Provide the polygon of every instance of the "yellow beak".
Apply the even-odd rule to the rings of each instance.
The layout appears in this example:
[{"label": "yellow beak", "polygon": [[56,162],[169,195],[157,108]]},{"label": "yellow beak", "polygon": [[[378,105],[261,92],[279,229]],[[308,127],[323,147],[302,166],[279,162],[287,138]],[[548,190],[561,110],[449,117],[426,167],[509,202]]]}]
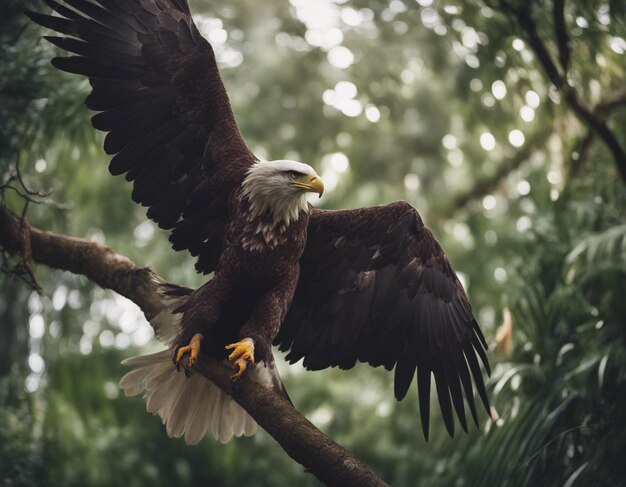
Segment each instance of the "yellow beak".
[{"label": "yellow beak", "polygon": [[290,183],[290,187],[302,189],[308,191],[317,193],[321,197],[324,191],[324,184],[321,178],[316,175],[308,176],[310,175],[306,175],[301,177]]}]

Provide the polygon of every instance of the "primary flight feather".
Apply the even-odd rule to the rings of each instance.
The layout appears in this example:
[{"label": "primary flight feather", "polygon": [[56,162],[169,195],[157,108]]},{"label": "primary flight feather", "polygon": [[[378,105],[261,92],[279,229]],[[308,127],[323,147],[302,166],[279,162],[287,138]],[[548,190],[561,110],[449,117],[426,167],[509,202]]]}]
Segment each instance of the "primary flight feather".
[{"label": "primary flight feather", "polygon": [[170,239],[175,250],[187,250],[197,258],[196,270],[215,275],[197,291],[161,283],[165,311],[151,320],[156,333],[170,348],[162,352],[125,361],[136,367],[119,382],[129,396],[144,393],[148,411],[161,416],[171,437],[184,435],[188,443],[197,443],[209,430],[220,441],[254,433],[257,425],[242,408],[209,381],[190,373],[200,351],[232,361],[235,381],[247,370],[251,377],[287,397],[273,361],[272,344],[287,352],[291,364],[302,359],[305,367],[314,370],[337,366],[348,370],[358,361],[395,370],[394,391],[398,401],[404,398],[415,376],[424,435],[428,437],[431,378],[433,374],[443,419],[450,436],[454,431],[454,411],[463,429],[467,430],[465,402],[476,425],[475,387],[487,412],[489,407],[478,359],[489,372],[485,342],[463,289],[446,256],[414,208],[405,202],[355,210],[327,211],[310,207],[305,199],[307,192],[323,193],[323,183],[311,166],[291,160],[259,161],[246,146],[239,131],[211,47],[196,28],[186,0],[44,0],[57,14],[27,13],[34,22],[63,35],[45,38],[74,56],[52,60],[58,69],[87,76],[93,89],[86,100],[87,107],[98,112],[92,119],[95,128],[108,132],[103,149],[112,156],[110,171],[133,182],[132,200],[148,207],[147,215],[162,228],[171,230]]}]

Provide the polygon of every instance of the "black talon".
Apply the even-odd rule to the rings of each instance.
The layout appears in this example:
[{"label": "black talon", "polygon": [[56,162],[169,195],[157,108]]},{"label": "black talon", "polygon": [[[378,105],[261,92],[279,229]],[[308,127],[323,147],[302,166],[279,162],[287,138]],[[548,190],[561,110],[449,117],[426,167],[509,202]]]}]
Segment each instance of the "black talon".
[{"label": "black talon", "polygon": [[180,347],[177,347],[174,352],[172,356],[172,361],[176,367],[178,373],[179,371],[180,373],[180,363],[176,360]]}]

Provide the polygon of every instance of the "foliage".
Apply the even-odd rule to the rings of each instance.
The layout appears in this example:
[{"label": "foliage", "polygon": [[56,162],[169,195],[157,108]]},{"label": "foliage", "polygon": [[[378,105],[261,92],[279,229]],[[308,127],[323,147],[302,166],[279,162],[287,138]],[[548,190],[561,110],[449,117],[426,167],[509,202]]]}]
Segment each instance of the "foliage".
[{"label": "foliage", "polygon": [[[469,486],[485,482],[491,485],[593,485],[600,477],[606,485],[619,485],[625,473],[620,453],[626,443],[626,396],[623,389],[626,376],[626,335],[623,328],[624,304],[621,291],[626,284],[623,215],[624,194],[621,182],[606,181],[607,174],[594,175],[605,180],[606,193],[592,200],[578,184],[564,195],[559,203],[541,217],[532,231],[532,247],[527,248],[515,265],[515,275],[508,299],[515,321],[515,347],[512,356],[497,366],[492,377],[499,419],[489,430],[482,448],[468,450],[459,458],[460,468]],[[485,457],[491,459],[485,469]]]},{"label": "foliage", "polygon": [[[421,439],[416,393],[399,403],[392,400],[391,374],[366,367],[309,373],[297,365],[280,369],[295,405],[314,422],[394,485],[510,485],[620,485],[626,480],[621,453],[626,448],[626,370],[623,290],[626,286],[626,192],[609,151],[572,112],[545,72],[518,21],[502,5],[528,6],[542,41],[559,67],[559,45],[552,14],[553,2],[400,0],[316,0],[314,12],[306,0],[237,2],[191,2],[215,47],[242,131],[254,152],[268,158],[298,157],[319,169],[332,190],[320,203],[327,207],[368,205],[403,198],[415,205],[436,233],[467,286],[486,336],[494,337],[502,308],[509,307],[514,318],[512,355],[489,354],[494,366],[490,395],[500,418],[492,422],[482,415],[480,427],[449,440],[439,416],[432,419],[430,444]],[[159,420],[146,414],[140,399],[120,397],[116,382],[125,371],[119,361],[154,345],[149,327],[134,305],[73,275],[38,267],[37,275],[46,293],[41,297],[7,274],[0,273],[0,479],[1,485],[186,485],[317,485],[263,433],[222,446],[209,438],[193,448],[167,436]],[[43,2],[7,0],[0,7],[0,118],[0,176],[5,183],[18,160],[27,186],[49,191],[56,205],[30,205],[28,217],[39,227],[102,241],[171,280],[195,287],[201,283],[188,256],[171,252],[166,234],[145,220],[145,211],[130,202],[128,184],[108,175],[101,134],[94,134],[82,103],[88,84],[51,68],[47,60],[57,53],[21,13],[24,7],[44,9]],[[626,24],[620,2],[568,0],[564,11],[571,53],[566,74],[583,105],[603,117],[622,145],[626,147],[626,112],[622,101],[601,110],[597,107],[623,94]],[[24,201],[6,187],[1,193],[6,204],[19,211]]]}]

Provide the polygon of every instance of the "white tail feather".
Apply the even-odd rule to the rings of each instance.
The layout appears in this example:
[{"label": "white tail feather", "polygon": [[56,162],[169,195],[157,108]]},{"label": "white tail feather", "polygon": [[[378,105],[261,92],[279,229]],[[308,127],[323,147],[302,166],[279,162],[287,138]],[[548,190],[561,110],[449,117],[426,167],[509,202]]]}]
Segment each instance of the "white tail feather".
[{"label": "white tail feather", "polygon": [[[173,350],[167,349],[160,352],[124,359],[123,364],[135,367],[120,380],[120,386],[130,397],[144,392],[147,412],[160,415],[169,435],[177,437],[183,435],[187,444],[197,444],[210,430],[215,439],[223,443],[228,442],[234,436],[251,436],[256,432],[257,424],[251,416],[225,393],[211,382],[196,374],[188,378],[181,372],[177,372],[171,361]],[[160,340],[170,346],[181,330],[180,326],[182,315],[178,310],[192,290],[158,281],[163,287],[161,295],[163,310],[151,319],[151,324]],[[261,362],[248,370],[251,379],[288,397],[272,359],[268,364]]]},{"label": "white tail feather", "polygon": [[171,361],[172,350],[165,350],[157,353],[130,358],[122,363],[136,367],[122,378],[119,385],[130,397],[145,391],[144,397],[147,411],[159,415],[165,424],[168,435],[177,437],[185,434],[186,444],[197,444],[210,429],[214,438],[223,443],[230,441],[233,436],[252,436],[256,431],[256,422],[234,400],[211,382],[198,375],[193,375],[188,378],[181,372],[177,372]]}]

